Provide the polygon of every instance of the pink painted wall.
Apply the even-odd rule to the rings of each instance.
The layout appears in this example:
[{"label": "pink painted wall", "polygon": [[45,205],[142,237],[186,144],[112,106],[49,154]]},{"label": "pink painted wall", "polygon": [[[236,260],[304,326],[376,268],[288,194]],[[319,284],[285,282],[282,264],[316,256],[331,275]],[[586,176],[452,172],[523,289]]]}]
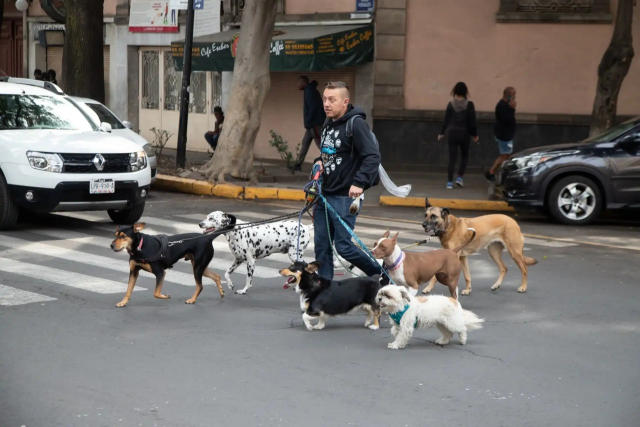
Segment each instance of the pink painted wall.
[{"label": "pink painted wall", "polygon": [[[271,87],[264,106],[260,129],[256,139],[254,154],[256,158],[279,158],[277,151],[269,145],[270,135],[269,130],[272,129],[283,137],[288,143],[290,151],[294,152],[305,131],[303,124],[303,92],[297,89],[297,77],[303,73],[285,72],[271,72]],[[354,87],[354,74],[352,70],[332,72],[304,73],[312,80],[317,80],[320,92],[328,80],[342,80],[348,83],[350,87]],[[308,163],[320,154],[313,143],[306,157]],[[353,92],[352,97],[356,103],[355,94]]]},{"label": "pink painted wall", "polygon": [[351,12],[355,11],[355,0],[286,0],[285,5],[285,12],[288,14],[301,14],[324,13],[328,13]]},{"label": "pink painted wall", "polygon": [[[496,23],[495,15],[499,7],[499,0],[407,0],[407,43],[405,57],[405,109],[441,110],[446,106],[452,86],[459,80],[466,81],[477,110],[492,111],[505,86],[515,86],[518,93],[518,112],[531,113],[590,114],[595,94],[598,64],[610,40],[613,29],[613,24],[512,24]],[[618,114],[640,114],[640,6],[634,8],[633,38],[636,55],[621,89],[618,104]],[[615,17],[617,2],[612,0],[612,13]]]}]

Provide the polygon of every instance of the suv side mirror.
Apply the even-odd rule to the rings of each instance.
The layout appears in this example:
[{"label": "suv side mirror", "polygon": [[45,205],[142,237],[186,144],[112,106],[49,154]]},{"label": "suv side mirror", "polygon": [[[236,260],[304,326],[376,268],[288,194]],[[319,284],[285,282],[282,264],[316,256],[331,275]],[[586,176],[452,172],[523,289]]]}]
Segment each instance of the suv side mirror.
[{"label": "suv side mirror", "polygon": [[99,131],[107,133],[111,133],[112,132],[112,128],[110,124],[107,122],[101,122],[99,126]]},{"label": "suv side mirror", "polygon": [[640,133],[634,133],[636,134],[627,135],[616,144],[616,148],[619,148],[628,152],[635,155],[637,154],[640,148]]},{"label": "suv side mirror", "polygon": [[133,124],[131,122],[127,121],[123,121],[122,124],[128,129],[133,130]]}]

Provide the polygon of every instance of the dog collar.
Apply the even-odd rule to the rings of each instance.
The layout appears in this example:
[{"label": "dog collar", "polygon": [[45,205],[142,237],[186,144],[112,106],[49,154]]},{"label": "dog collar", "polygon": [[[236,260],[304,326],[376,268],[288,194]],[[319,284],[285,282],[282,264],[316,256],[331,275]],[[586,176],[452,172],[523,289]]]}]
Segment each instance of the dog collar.
[{"label": "dog collar", "polygon": [[[393,313],[389,313],[389,316],[399,327],[401,319],[408,310],[410,307],[409,303],[408,305],[407,303],[402,310]],[[414,324],[414,328],[417,327],[418,322],[416,318],[416,320]]]},{"label": "dog collar", "polygon": [[402,263],[405,257],[405,255],[404,251],[401,251],[401,253],[399,257],[397,258],[393,264],[389,266],[385,266],[385,268],[389,271],[393,271],[397,269]]},{"label": "dog collar", "polygon": [[139,244],[137,247],[137,251],[141,251],[142,249],[143,242],[144,240],[142,236],[141,236]]}]

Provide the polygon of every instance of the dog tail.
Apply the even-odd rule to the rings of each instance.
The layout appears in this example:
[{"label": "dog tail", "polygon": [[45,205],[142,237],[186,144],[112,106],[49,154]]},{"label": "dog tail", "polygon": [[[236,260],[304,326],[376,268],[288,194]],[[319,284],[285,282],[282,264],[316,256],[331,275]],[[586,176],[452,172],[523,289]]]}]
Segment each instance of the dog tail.
[{"label": "dog tail", "polygon": [[470,310],[462,309],[465,326],[468,330],[473,330],[482,328],[482,324],[485,320],[479,317],[474,313]]},{"label": "dog tail", "polygon": [[473,228],[469,227],[467,230],[472,232],[472,235],[470,239],[460,246],[454,249],[453,248],[453,252],[457,253],[470,243],[472,242],[476,235],[476,230]]},{"label": "dog tail", "polygon": [[526,256],[524,257],[525,263],[525,264],[529,266],[537,264],[538,262],[536,259],[531,257]]}]

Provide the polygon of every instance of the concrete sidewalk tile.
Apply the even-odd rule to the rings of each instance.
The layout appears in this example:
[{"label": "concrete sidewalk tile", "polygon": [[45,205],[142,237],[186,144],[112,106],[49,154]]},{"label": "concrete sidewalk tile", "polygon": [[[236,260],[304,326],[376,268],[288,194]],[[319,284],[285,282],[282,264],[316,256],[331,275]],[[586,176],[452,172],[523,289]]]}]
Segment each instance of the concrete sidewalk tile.
[{"label": "concrete sidewalk tile", "polygon": [[203,195],[212,195],[213,193],[214,185],[210,183],[207,181],[202,181],[196,180],[193,182],[192,189],[194,194]]},{"label": "concrete sidewalk tile", "polygon": [[244,199],[248,200],[259,199],[278,199],[278,188],[253,187],[244,187]]},{"label": "concrete sidewalk tile", "polygon": [[216,184],[212,189],[212,195],[225,198],[232,198],[234,199],[243,198],[243,194],[245,189],[241,186],[230,184]]},{"label": "concrete sidewalk tile", "polygon": [[303,201],[307,199],[303,190],[284,188],[279,188],[277,198],[280,200],[299,201]]},{"label": "concrete sidewalk tile", "polygon": [[[515,211],[506,202],[502,201],[476,200],[454,199],[442,198],[429,198],[430,203],[434,206],[450,208],[450,209],[469,210],[500,211]],[[380,204],[387,206],[392,206],[413,207],[424,208],[425,204],[424,198],[420,197],[409,197],[403,198],[392,196],[387,196],[381,195],[379,199]]]}]

